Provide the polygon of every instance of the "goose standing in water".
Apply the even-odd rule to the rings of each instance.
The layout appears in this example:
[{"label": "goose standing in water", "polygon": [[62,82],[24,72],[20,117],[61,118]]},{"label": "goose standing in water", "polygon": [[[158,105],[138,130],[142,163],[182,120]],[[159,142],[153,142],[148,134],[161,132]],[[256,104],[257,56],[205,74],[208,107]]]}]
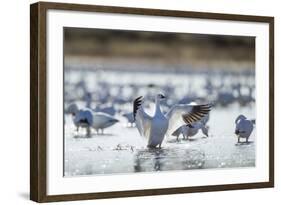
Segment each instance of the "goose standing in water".
[{"label": "goose standing in water", "polygon": [[240,138],[244,138],[246,139],[246,143],[248,143],[248,140],[252,132],[254,127],[253,122],[252,120],[248,120],[244,115],[240,115],[236,118],[235,122],[236,126],[235,131],[235,133],[238,137],[238,143],[240,143]]},{"label": "goose standing in water", "polygon": [[133,112],[128,112],[130,113],[125,113],[121,115],[127,119],[127,123],[129,126],[130,127],[134,127],[134,123],[135,119],[134,121],[134,116]]},{"label": "goose standing in water", "polygon": [[142,106],[143,97],[141,96],[135,99],[134,104],[133,110],[135,122],[139,132],[141,136],[145,137],[149,140],[147,146],[150,148],[154,148],[158,146],[160,148],[165,135],[169,135],[171,131],[183,124],[183,119],[186,124],[191,124],[201,119],[207,114],[208,114],[211,109],[211,104],[198,105],[182,104],[177,104],[172,107],[166,114],[163,114],[160,107],[160,102],[166,98],[162,94],[158,94],[155,98],[155,111],[153,116],[148,115],[144,110]]},{"label": "goose standing in water", "polygon": [[96,130],[97,134],[99,134],[99,130],[101,130],[101,134],[104,134],[104,129],[109,127],[119,122],[119,120],[115,118],[108,114],[101,112],[93,112],[93,115],[94,119],[92,127]]},{"label": "goose standing in water", "polygon": [[87,108],[82,109],[78,109],[78,107],[75,103],[71,103],[66,110],[66,113],[72,115],[73,122],[76,127],[78,133],[80,127],[85,128],[86,128],[87,132],[87,136],[89,136],[91,133],[91,127],[93,124],[93,114],[91,110]]},{"label": "goose standing in water", "polygon": [[91,127],[95,129],[98,134],[100,129],[102,134],[104,133],[104,129],[113,125],[120,121],[105,113],[99,112],[93,112],[91,109],[87,108],[82,109],[78,109],[78,106],[74,103],[69,105],[66,111],[66,113],[72,114],[73,118],[73,122],[77,129],[78,132],[80,126],[81,127],[87,128],[87,133],[89,136],[91,128]]},{"label": "goose standing in water", "polygon": [[188,140],[190,136],[191,137],[197,134],[200,129],[201,129],[202,133],[207,137],[208,137],[208,126],[207,126],[200,121],[190,124],[186,124],[181,126],[172,133],[172,136],[176,136],[177,137],[177,141],[179,140],[179,136],[182,135],[184,140]]}]

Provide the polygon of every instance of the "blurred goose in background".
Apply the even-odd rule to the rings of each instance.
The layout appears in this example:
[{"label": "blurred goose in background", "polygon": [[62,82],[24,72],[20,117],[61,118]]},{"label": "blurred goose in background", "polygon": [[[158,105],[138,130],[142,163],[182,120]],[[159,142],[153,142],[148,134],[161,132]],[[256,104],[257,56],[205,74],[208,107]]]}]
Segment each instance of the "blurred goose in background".
[{"label": "blurred goose in background", "polygon": [[240,115],[236,118],[235,122],[236,126],[235,131],[235,133],[238,137],[238,143],[240,143],[240,138],[244,138],[246,139],[246,143],[248,143],[248,140],[253,130],[254,126],[254,121],[252,120],[248,120],[244,115]]},{"label": "blurred goose in background", "polygon": [[160,149],[165,135],[169,135],[169,133],[177,128],[183,124],[183,119],[186,124],[189,125],[201,119],[207,114],[208,114],[211,109],[211,104],[198,105],[182,104],[177,104],[171,107],[171,108],[165,115],[161,110],[160,106],[160,102],[164,100],[165,96],[161,94],[157,94],[155,98],[155,111],[153,116],[148,115],[144,110],[142,106],[143,102],[143,97],[141,96],[135,99],[133,109],[134,117],[136,125],[141,136],[146,137],[148,140],[147,146],[150,148],[154,148],[158,146]]},{"label": "blurred goose in background", "polygon": [[101,104],[97,105],[95,109],[92,110],[95,112],[100,112],[105,113],[109,115],[114,116],[116,114],[116,110],[113,105],[105,106],[107,105],[99,105]]},{"label": "blurred goose in background", "polygon": [[119,122],[119,120],[115,118],[108,114],[101,112],[93,112],[93,115],[94,119],[92,127],[94,128],[98,135],[100,130],[101,130],[101,134],[104,134],[104,129],[109,127]]},{"label": "blurred goose in background", "polygon": [[91,127],[93,124],[93,112],[89,109],[88,108],[80,109],[78,107],[75,103],[71,103],[66,110],[66,113],[72,115],[73,122],[76,127],[78,133],[80,127],[85,128],[86,128],[87,132],[88,137],[89,136],[91,132]]},{"label": "blurred goose in background", "polygon": [[[241,87],[243,86],[239,83],[236,87],[238,95],[237,99],[239,103],[241,106],[245,106],[250,103],[254,101],[253,94],[253,90],[255,89],[251,86],[247,86]],[[245,91],[243,94],[242,90],[247,90],[246,94]]]},{"label": "blurred goose in background", "polygon": [[84,102],[85,100],[86,106],[87,108],[91,108],[91,104],[93,99],[92,94],[90,92],[86,92],[84,96],[83,97]]},{"label": "blurred goose in background", "polygon": [[172,133],[172,136],[176,136],[177,137],[177,141],[179,140],[179,136],[182,135],[184,140],[188,140],[190,136],[191,137],[197,134],[200,129],[201,129],[202,133],[207,137],[208,137],[208,131],[209,127],[203,124],[203,123],[199,121],[197,122],[193,122],[195,123],[183,125],[181,126]]},{"label": "blurred goose in background", "polygon": [[210,76],[206,77],[204,88],[208,96],[209,95],[213,95],[215,89],[213,84],[210,78],[208,77]]},{"label": "blurred goose in background", "polygon": [[232,91],[228,90],[223,90],[225,91],[220,91],[217,96],[217,101],[220,105],[224,107],[227,106],[235,101],[235,97]]},{"label": "blurred goose in background", "polygon": [[78,132],[79,128],[79,127],[83,127],[87,128],[87,133],[90,134],[90,129],[91,127],[95,129],[97,133],[99,133],[100,129],[102,134],[104,133],[104,129],[109,127],[120,121],[105,113],[99,112],[94,112],[90,109],[89,108],[79,109],[77,105],[73,103],[68,106],[66,113],[71,114],[72,114],[73,118],[73,122],[76,127]]},{"label": "blurred goose in background", "polygon": [[128,112],[130,113],[125,113],[121,115],[126,118],[128,123],[130,127],[133,127],[134,125],[134,120],[135,122],[134,117],[134,116],[133,112]]}]

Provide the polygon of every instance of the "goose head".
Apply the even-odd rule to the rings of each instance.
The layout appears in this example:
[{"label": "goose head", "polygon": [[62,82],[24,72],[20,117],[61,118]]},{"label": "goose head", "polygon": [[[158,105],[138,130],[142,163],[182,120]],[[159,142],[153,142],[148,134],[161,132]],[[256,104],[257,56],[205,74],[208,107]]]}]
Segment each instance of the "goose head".
[{"label": "goose head", "polygon": [[71,103],[71,104],[67,106],[69,107],[67,107],[65,112],[67,113],[65,114],[73,114],[71,115],[75,116],[79,110],[77,105],[75,104],[77,103]]},{"label": "goose head", "polygon": [[244,115],[240,115],[236,118],[235,122],[237,125],[238,121],[242,120],[246,120],[247,119]]},{"label": "goose head", "polygon": [[164,100],[167,98],[162,94],[157,94],[156,96],[156,100],[159,102]]}]

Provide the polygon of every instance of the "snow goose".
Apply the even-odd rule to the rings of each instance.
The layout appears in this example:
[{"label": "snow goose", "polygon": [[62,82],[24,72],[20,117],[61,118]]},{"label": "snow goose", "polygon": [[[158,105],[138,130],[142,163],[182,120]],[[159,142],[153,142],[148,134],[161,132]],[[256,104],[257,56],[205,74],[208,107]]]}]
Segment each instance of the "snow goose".
[{"label": "snow goose", "polygon": [[142,95],[134,100],[133,112],[136,125],[141,136],[145,137],[149,140],[147,146],[151,148],[159,147],[160,148],[165,135],[169,135],[169,133],[177,128],[183,124],[183,119],[186,124],[191,124],[199,120],[207,114],[208,114],[211,108],[211,104],[198,105],[182,104],[177,104],[171,107],[171,109],[165,114],[162,113],[160,106],[160,102],[166,98],[162,94],[158,94],[155,98],[155,111],[153,116],[148,115],[144,110],[142,106],[143,99]]},{"label": "snow goose", "polygon": [[133,112],[128,112],[130,113],[125,113],[121,115],[126,118],[128,123],[130,127],[133,127],[134,125],[134,120],[135,122],[134,117],[134,116]]},{"label": "snow goose", "polygon": [[[255,89],[251,86],[246,86],[242,89],[242,87],[240,83],[237,87],[238,96],[237,99],[239,103],[241,106],[245,106],[250,103],[254,101],[255,101],[253,97],[253,89]],[[245,90],[245,89],[248,90],[248,93],[243,93],[242,90]]]},{"label": "snow goose", "polygon": [[90,129],[91,127],[95,129],[98,134],[100,129],[102,134],[103,134],[105,128],[107,128],[113,125],[119,121],[113,117],[105,113],[99,112],[94,112],[90,109],[86,108],[82,109],[78,109],[78,106],[74,103],[73,103],[68,106],[67,113],[72,114],[74,123],[77,128],[77,132],[79,129],[79,127],[86,127],[87,129],[87,133],[90,134]]},{"label": "snow goose", "polygon": [[183,139],[187,139],[188,141],[189,137],[191,137],[197,134],[200,129],[204,135],[208,137],[208,126],[199,121],[200,122],[195,122],[191,124],[182,125],[172,133],[172,136],[176,136],[177,137],[177,141],[179,140],[179,136],[182,135],[183,137]]},{"label": "snow goose", "polygon": [[252,132],[254,127],[253,122],[252,120],[248,120],[244,115],[240,115],[236,118],[235,122],[236,126],[235,131],[235,133],[238,137],[238,143],[240,143],[240,138],[244,138],[246,139],[246,143],[248,143],[248,140]]},{"label": "snow goose", "polygon": [[71,103],[66,110],[67,115],[68,114],[72,114],[72,116],[73,122],[76,127],[78,133],[80,127],[88,129],[87,130],[87,135],[90,135],[91,129],[92,124],[93,126],[93,114],[91,110],[87,108],[82,109],[78,109],[78,107],[75,103]]},{"label": "snow goose", "polygon": [[92,110],[95,112],[100,112],[105,113],[109,115],[114,116],[116,114],[116,110],[114,106],[113,105],[105,106],[107,105],[102,105],[98,104],[95,109]]},{"label": "snow goose", "polygon": [[99,130],[101,130],[101,134],[104,134],[104,129],[109,127],[119,122],[119,120],[110,115],[106,113],[100,112],[93,112],[93,117],[94,119],[92,127],[95,129],[98,134],[99,134]]}]

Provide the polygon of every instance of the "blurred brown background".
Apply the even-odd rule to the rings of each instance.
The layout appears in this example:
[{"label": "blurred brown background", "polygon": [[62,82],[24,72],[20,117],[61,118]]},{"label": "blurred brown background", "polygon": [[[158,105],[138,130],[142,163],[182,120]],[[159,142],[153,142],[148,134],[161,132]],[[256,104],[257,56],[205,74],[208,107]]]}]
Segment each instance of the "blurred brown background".
[{"label": "blurred brown background", "polygon": [[255,37],[212,35],[191,34],[136,31],[113,30],[97,29],[73,28],[64,28],[64,52],[66,60],[85,59],[89,60],[102,59],[106,59],[110,60],[117,59],[121,59],[126,61],[135,60],[156,61],[164,63],[185,64],[189,64],[195,66],[202,66],[207,65],[210,67],[219,65],[224,67],[230,65],[236,67],[235,65],[240,64],[237,67],[245,66],[254,67],[255,57]]}]

